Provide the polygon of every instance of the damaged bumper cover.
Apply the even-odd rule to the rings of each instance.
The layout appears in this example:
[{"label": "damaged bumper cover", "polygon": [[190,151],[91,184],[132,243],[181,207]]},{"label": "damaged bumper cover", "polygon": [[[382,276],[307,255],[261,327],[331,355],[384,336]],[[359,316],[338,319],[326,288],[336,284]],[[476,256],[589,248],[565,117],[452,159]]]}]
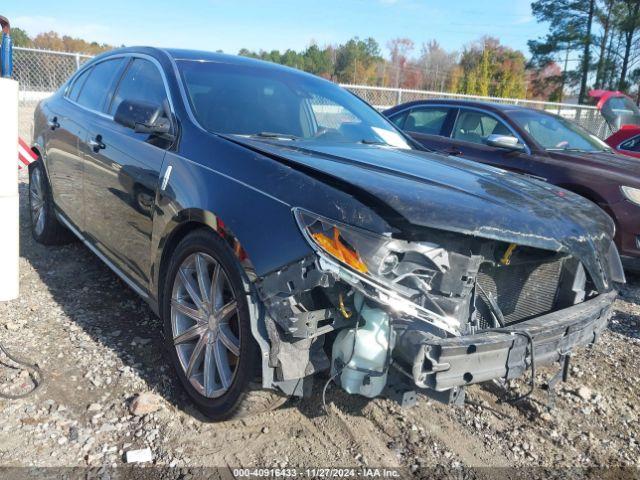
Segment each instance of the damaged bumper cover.
[{"label": "damaged bumper cover", "polygon": [[408,330],[403,333],[395,350],[400,359],[411,371],[405,371],[419,388],[427,388],[442,392],[453,388],[500,378],[511,379],[521,376],[530,366],[529,340],[525,335],[514,333],[526,331],[533,339],[536,365],[548,364],[558,361],[578,346],[594,343],[606,327],[617,292],[611,291],[580,304],[493,331],[452,338],[439,338],[418,330]]}]

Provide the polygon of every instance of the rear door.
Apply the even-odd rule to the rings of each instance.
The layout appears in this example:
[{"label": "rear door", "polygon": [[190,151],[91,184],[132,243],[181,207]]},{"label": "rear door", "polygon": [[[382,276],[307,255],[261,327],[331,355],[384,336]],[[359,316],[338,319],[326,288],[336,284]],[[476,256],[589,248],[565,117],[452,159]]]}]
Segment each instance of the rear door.
[{"label": "rear door", "polygon": [[457,108],[446,106],[435,106],[419,106],[393,116],[391,119],[397,126],[407,132],[410,136],[429,149],[450,153],[450,143],[446,137],[451,128],[452,124],[455,119]]},{"label": "rear door", "polygon": [[123,100],[146,102],[160,107],[164,104],[170,105],[160,67],[151,58],[127,57],[127,64],[123,74],[106,103],[103,116],[96,118],[89,128],[88,139],[91,147],[87,154],[85,164],[85,202],[87,210],[86,227],[95,245],[143,289],[148,285],[151,254],[151,241],[155,196],[166,152],[172,141],[152,135],[139,133],[113,122],[113,116]]},{"label": "rear door", "polygon": [[44,157],[54,202],[60,211],[80,230],[84,227],[84,211],[82,198],[83,180],[83,168],[82,159],[79,153],[80,144],[86,136],[86,131],[84,127],[84,110],[78,107],[76,103],[79,94],[92,69],[89,67],[77,75],[60,99],[46,102],[43,111],[47,118],[49,129],[46,134],[46,141],[44,147]]}]

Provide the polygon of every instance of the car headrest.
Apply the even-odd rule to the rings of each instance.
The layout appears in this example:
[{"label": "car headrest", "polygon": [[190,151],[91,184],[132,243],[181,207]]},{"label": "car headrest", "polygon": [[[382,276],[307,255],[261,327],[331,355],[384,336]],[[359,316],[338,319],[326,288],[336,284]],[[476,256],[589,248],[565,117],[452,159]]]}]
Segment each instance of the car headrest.
[{"label": "car headrest", "polygon": [[473,113],[466,113],[464,116],[462,123],[461,121],[460,129],[466,132],[473,131],[479,126],[480,122],[480,115]]}]

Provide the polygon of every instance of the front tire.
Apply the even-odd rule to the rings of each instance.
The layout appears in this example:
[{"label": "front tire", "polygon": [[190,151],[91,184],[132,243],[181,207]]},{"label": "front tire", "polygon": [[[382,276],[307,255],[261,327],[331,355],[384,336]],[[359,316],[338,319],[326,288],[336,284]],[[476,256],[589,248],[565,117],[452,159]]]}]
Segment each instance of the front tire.
[{"label": "front tire", "polygon": [[29,204],[32,236],[39,243],[46,245],[60,245],[68,243],[72,240],[71,232],[62,225],[58,220],[56,216],[49,183],[41,160],[37,160],[29,170]]},{"label": "front tire", "polygon": [[251,333],[249,307],[250,298],[248,282],[243,281],[243,272],[231,250],[219,236],[208,230],[202,229],[187,235],[178,245],[172,255],[164,282],[161,310],[167,349],[182,384],[199,409],[208,417],[215,421],[241,417],[275,408],[286,401],[285,397],[274,391],[260,389],[258,381],[261,363],[259,349]]}]

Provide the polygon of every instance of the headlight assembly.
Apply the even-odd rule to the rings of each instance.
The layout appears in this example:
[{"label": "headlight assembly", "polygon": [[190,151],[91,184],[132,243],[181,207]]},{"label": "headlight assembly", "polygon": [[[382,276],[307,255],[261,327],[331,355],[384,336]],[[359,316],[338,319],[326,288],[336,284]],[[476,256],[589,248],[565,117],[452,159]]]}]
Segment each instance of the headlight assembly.
[{"label": "headlight assembly", "polygon": [[640,189],[627,186],[620,186],[621,190],[624,196],[630,201],[637,205],[640,205]]},{"label": "headlight assembly", "polygon": [[369,297],[386,304],[395,310],[407,314],[425,318],[438,327],[453,333],[457,332],[460,323],[458,319],[452,318],[424,297],[432,290],[432,283],[437,275],[449,269],[449,253],[438,245],[426,242],[409,242],[377,234],[348,225],[299,209],[294,209],[294,214],[299,226],[305,237],[320,257],[320,264],[323,269],[331,272]]}]

